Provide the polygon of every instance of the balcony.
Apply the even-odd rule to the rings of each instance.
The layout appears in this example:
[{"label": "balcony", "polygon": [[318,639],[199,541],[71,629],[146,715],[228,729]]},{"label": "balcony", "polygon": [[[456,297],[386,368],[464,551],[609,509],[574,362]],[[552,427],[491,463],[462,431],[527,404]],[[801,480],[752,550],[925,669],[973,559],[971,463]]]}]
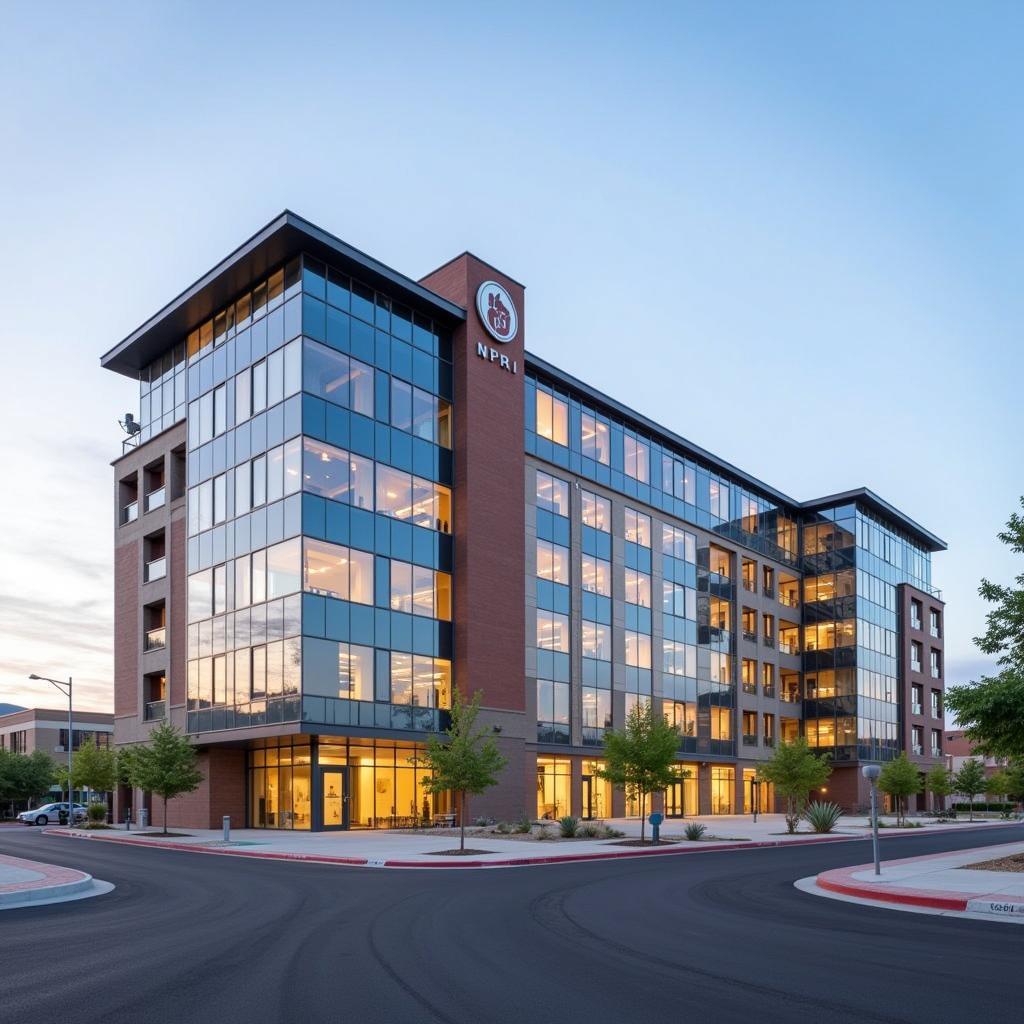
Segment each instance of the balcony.
[{"label": "balcony", "polygon": [[923,715],[923,707],[921,703],[913,702],[911,708],[912,714],[917,715]]},{"label": "balcony", "polygon": [[757,640],[757,636],[756,632],[744,629],[742,634],[744,640],[756,644]]},{"label": "balcony", "polygon": [[139,508],[138,501],[135,500],[122,507],[120,515],[120,524],[125,525],[137,521],[139,514]]},{"label": "balcony", "polygon": [[799,599],[796,597],[788,595],[784,593],[780,593],[778,597],[779,603],[789,608],[799,608]]},{"label": "balcony", "polygon": [[752,593],[756,593],[756,585],[754,581],[746,579],[745,578],[742,582],[743,589],[747,591]]},{"label": "balcony", "polygon": [[762,743],[765,747],[774,748],[775,744],[775,740],[774,736],[763,736]]},{"label": "balcony", "polygon": [[763,684],[762,690],[763,694],[766,698],[775,698],[775,688],[774,684]]},{"label": "balcony", "polygon": [[775,587],[771,585],[766,585],[762,589],[763,595],[768,598],[773,598],[775,595]]},{"label": "balcony", "polygon": [[758,740],[757,735],[744,734],[742,737],[742,746],[757,746]]},{"label": "balcony", "polygon": [[791,641],[779,640],[778,648],[781,653],[796,655],[800,653],[799,643],[795,641]]},{"label": "balcony", "polygon": [[920,756],[923,754],[923,744],[912,744],[912,750],[913,754]]},{"label": "balcony", "polygon": [[742,682],[742,688],[743,692],[752,695],[756,695],[757,690],[756,683],[748,682]]},{"label": "balcony", "polygon": [[144,721],[156,721],[166,719],[166,700],[148,701],[144,706]]},{"label": "balcony", "polygon": [[774,648],[776,644],[774,636],[766,635],[763,636],[762,641],[763,645],[770,648]]},{"label": "balcony", "polygon": [[160,626],[146,631],[144,639],[144,651],[148,652],[163,649],[166,645],[166,627]]},{"label": "balcony", "polygon": [[922,673],[922,663],[919,661],[911,660],[911,670],[916,673]]},{"label": "balcony", "polygon": [[922,621],[920,617],[912,615],[911,618],[911,628],[918,631],[922,630]]},{"label": "balcony", "polygon": [[942,752],[940,748],[936,747],[931,747],[931,756],[934,758],[942,758]]},{"label": "balcony", "polygon": [[801,699],[799,689],[783,689],[780,695],[780,700],[789,703],[799,703]]},{"label": "balcony", "polygon": [[161,487],[145,495],[145,512],[148,513],[162,507],[166,504],[166,487]]},{"label": "balcony", "polygon": [[153,560],[146,563],[144,569],[144,582],[149,583],[166,577],[166,557],[161,557]]}]

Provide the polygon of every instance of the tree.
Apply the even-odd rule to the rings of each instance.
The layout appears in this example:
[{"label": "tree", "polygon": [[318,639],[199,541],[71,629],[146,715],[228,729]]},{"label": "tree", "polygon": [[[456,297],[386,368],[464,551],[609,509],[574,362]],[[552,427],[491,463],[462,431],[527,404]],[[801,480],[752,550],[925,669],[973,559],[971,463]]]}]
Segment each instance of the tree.
[{"label": "tree", "polygon": [[879,789],[893,797],[896,808],[898,827],[904,823],[905,815],[905,801],[908,796],[921,792],[922,784],[918,768],[910,762],[904,752],[897,758],[886,763],[883,767],[878,782]]},{"label": "tree", "polygon": [[[1024,572],[1015,577],[1013,586],[1002,586],[985,579],[980,582],[979,594],[994,607],[987,615],[987,630],[983,636],[975,638],[974,643],[985,654],[996,656],[1002,671],[995,675],[947,690],[946,706],[951,710],[978,752],[997,757],[1024,757]],[[1024,554],[1024,515],[1013,513],[998,538],[1016,554]]]},{"label": "tree", "polygon": [[975,796],[986,791],[987,780],[982,763],[976,759],[970,758],[964,762],[961,768],[956,774],[953,780],[955,791],[968,797],[970,804],[970,820],[973,821],[973,801]]},{"label": "tree", "polygon": [[1024,758],[1012,759],[1004,770],[1007,780],[1007,798],[1019,804],[1024,800]]},{"label": "tree", "polygon": [[942,805],[936,809],[940,810],[944,809],[944,801],[954,790],[951,774],[943,765],[936,765],[928,774],[925,781],[926,787]]},{"label": "tree", "polygon": [[655,713],[649,701],[639,701],[630,709],[624,729],[606,731],[604,738],[604,754],[605,766],[597,774],[639,801],[641,814],[641,842],[645,842],[645,828],[648,798],[652,793],[661,791],[689,774],[688,770],[677,767],[675,758],[679,748],[679,728],[667,722],[663,715]]},{"label": "tree", "polygon": [[423,777],[423,786],[428,793],[437,794],[452,791],[455,795],[459,812],[460,834],[460,851],[464,850],[467,794],[480,794],[497,784],[499,774],[508,763],[498,750],[494,737],[484,727],[476,728],[476,722],[480,708],[481,691],[477,691],[469,703],[465,703],[457,686],[452,697],[451,722],[442,739],[434,735],[429,736],[427,749],[423,758],[433,774]]},{"label": "tree", "polygon": [[108,748],[97,747],[93,739],[89,738],[73,756],[72,771],[75,785],[80,789],[86,787],[95,792],[103,793],[112,792],[118,781],[117,760],[114,751]]},{"label": "tree", "polygon": [[986,795],[990,795],[1003,799],[1005,799],[1009,793],[1010,787],[1010,778],[1005,770],[1000,769],[987,778],[985,790]]},{"label": "tree", "polygon": [[44,750],[35,750],[32,754],[26,755],[0,748],[0,798],[12,801],[30,801],[47,795],[57,778],[57,768],[52,758]]},{"label": "tree", "polygon": [[795,833],[811,791],[823,785],[831,773],[828,753],[817,755],[811,751],[804,737],[799,737],[791,743],[782,742],[776,748],[773,758],[759,767],[760,777],[773,784],[777,794],[786,800],[786,823],[788,833]]},{"label": "tree", "polygon": [[204,777],[197,764],[195,749],[186,737],[182,735],[171,725],[164,723],[152,730],[148,744],[137,747],[129,762],[129,780],[132,785],[163,798],[163,834],[167,835],[167,804],[170,799],[197,789]]}]

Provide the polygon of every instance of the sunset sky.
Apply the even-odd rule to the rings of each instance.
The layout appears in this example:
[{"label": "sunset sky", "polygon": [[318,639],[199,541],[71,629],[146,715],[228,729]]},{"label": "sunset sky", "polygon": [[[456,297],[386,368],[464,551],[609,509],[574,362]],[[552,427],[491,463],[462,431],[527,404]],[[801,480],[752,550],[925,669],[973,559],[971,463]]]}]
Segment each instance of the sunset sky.
[{"label": "sunset sky", "polygon": [[137,384],[99,369],[99,356],[286,206],[414,278],[468,248],[526,284],[528,348],[800,500],[866,485],[949,542],[932,573],[947,602],[947,683],[968,680],[989,666],[970,642],[984,627],[979,577],[1008,581],[1021,570],[994,537],[1024,492],[1024,345],[1021,9],[1020,5],[799,4],[545,5],[527,3],[489,13],[478,5],[252,5],[211,8],[205,4],[7,8],[1,40],[0,278],[3,282],[0,540],[0,702],[59,707],[60,695],[28,673],[76,677],[80,708],[112,709],[112,460],[120,453],[119,417],[138,406]]}]

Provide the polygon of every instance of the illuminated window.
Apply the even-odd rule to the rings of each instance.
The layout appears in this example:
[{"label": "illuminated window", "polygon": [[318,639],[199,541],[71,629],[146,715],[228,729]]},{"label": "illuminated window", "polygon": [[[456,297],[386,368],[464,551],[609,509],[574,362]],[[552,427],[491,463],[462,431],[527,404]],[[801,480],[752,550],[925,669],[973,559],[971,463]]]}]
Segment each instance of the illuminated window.
[{"label": "illuminated window", "polygon": [[647,669],[651,668],[651,639],[649,635],[629,630],[625,630],[625,665]]},{"label": "illuminated window", "polygon": [[650,468],[649,445],[639,439],[628,434],[624,434],[624,470],[626,474],[641,483],[650,483]]},{"label": "illuminated window", "polygon": [[643,607],[650,607],[651,598],[650,587],[650,576],[632,569],[625,568],[625,602]]},{"label": "illuminated window", "polygon": [[681,676],[693,678],[696,674],[697,650],[695,645],[669,640],[663,640],[663,672],[670,675]]},{"label": "illuminated window", "polygon": [[582,499],[582,522],[586,525],[607,533],[611,532],[611,501],[607,498],[596,495],[584,489],[581,493]]},{"label": "illuminated window", "polygon": [[546,650],[569,653],[570,648],[569,620],[567,615],[538,609],[537,614],[537,647]]},{"label": "illuminated window", "polygon": [[373,554],[317,540],[307,538],[304,542],[304,565],[303,569],[304,591],[369,605],[374,604],[373,587]]},{"label": "illuminated window", "polygon": [[722,520],[730,519],[729,506],[729,485],[713,479],[710,482],[710,508],[711,514]]},{"label": "illuminated window", "polygon": [[568,403],[539,387],[536,393],[536,429],[538,435],[551,441],[557,445],[568,446]]},{"label": "illuminated window", "polygon": [[691,702],[665,700],[662,704],[664,718],[670,725],[674,725],[679,729],[680,735],[685,737],[696,736],[696,705]]},{"label": "illuminated window", "polygon": [[713,814],[732,814],[734,810],[735,782],[735,769],[730,767],[711,766],[711,809]]},{"label": "illuminated window", "polygon": [[537,507],[551,511],[559,515],[568,517],[569,513],[569,486],[566,481],[553,477],[546,473],[538,472],[536,480]]},{"label": "illuminated window", "polygon": [[671,526],[667,524],[662,524],[662,548],[663,554],[692,563],[696,562],[696,536],[688,531]]},{"label": "illuminated window", "polygon": [[605,661],[611,661],[611,630],[609,626],[582,620],[582,657]]},{"label": "illuminated window", "polygon": [[591,413],[583,412],[581,419],[582,432],[581,437],[583,455],[605,465],[610,464],[610,426]]},{"label": "illuminated window", "polygon": [[650,547],[651,529],[651,520],[649,516],[626,507],[625,512],[625,527],[624,531],[625,539],[645,547]]},{"label": "illuminated window", "polygon": [[566,758],[561,758],[538,756],[536,761],[537,789],[537,817],[546,820],[556,820],[570,813],[569,793],[571,773],[570,760]]},{"label": "illuminated window", "polygon": [[562,584],[569,584],[569,550],[561,545],[537,539],[537,566],[536,573],[539,578]]},{"label": "illuminated window", "polygon": [[611,571],[609,562],[591,555],[583,554],[581,560],[581,577],[582,588],[586,591],[604,596],[611,596]]}]

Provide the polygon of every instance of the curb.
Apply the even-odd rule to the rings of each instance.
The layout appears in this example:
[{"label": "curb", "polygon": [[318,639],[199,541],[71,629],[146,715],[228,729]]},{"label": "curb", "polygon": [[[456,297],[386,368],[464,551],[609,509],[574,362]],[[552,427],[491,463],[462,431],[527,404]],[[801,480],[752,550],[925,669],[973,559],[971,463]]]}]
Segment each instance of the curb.
[{"label": "curb", "polygon": [[[315,854],[230,849],[155,840],[131,840],[104,834],[88,834],[58,827],[44,829],[45,835],[85,840],[117,843],[137,847],[141,846],[211,855],[372,868],[425,868],[462,869],[524,867],[565,863],[575,863],[657,856],[666,856],[864,841],[871,835],[814,836],[796,840],[769,840],[686,846],[670,846],[655,848],[553,855],[540,857],[504,858],[500,860],[460,860],[453,862],[451,858],[425,860],[391,859],[368,857],[344,857]],[[957,832],[985,830],[988,826],[983,825],[972,829],[958,829]],[[924,830],[912,830],[914,834],[935,835]]]},{"label": "curb", "polygon": [[46,876],[41,880],[42,884],[23,883],[23,888],[12,887],[0,893],[0,910],[26,906],[34,903],[60,901],[93,889],[94,881],[92,876],[76,869],[58,868],[48,864],[16,858],[11,858],[32,866],[28,870],[51,868],[62,873],[68,873],[77,876],[66,881],[46,884]]}]

